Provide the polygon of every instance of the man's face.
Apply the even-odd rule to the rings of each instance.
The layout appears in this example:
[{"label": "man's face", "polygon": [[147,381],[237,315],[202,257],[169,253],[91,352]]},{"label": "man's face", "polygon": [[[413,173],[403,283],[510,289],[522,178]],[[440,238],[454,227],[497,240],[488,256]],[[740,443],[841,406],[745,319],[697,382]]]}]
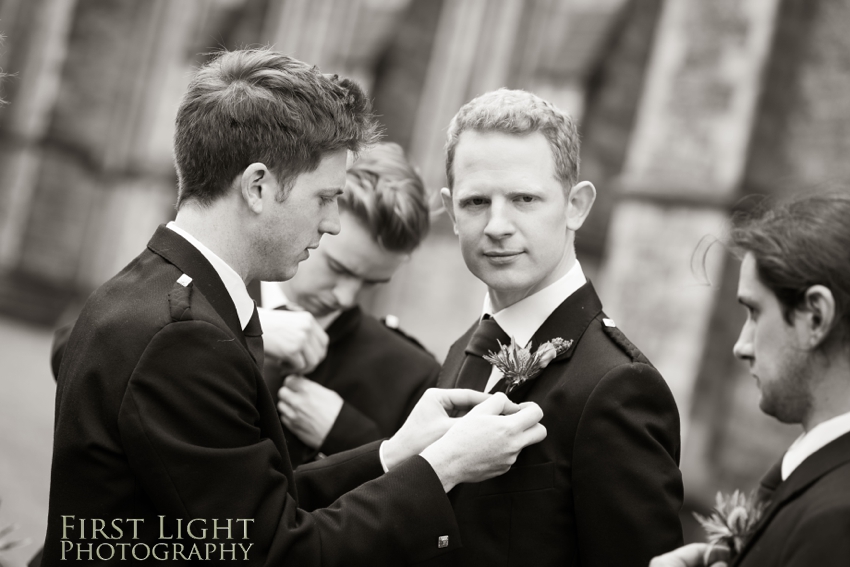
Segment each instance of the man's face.
[{"label": "man's face", "polygon": [[274,190],[263,194],[264,220],[259,238],[260,253],[266,271],[258,278],[268,281],[281,281],[293,278],[298,268],[298,264],[310,256],[309,250],[317,247],[323,234],[337,234],[339,230],[339,217],[337,199],[345,185],[347,151],[342,150],[324,155],[316,170],[299,175],[285,200],[278,202],[275,196],[281,185],[274,183]]},{"label": "man's face", "polygon": [[464,259],[470,271],[490,288],[491,297],[499,308],[507,307],[549,285],[566,273],[573,237],[567,226],[568,201],[566,191],[556,178],[552,152],[546,138],[539,132],[521,136],[494,132],[465,131],[461,134],[455,151],[454,170],[455,181],[450,202],[445,206],[452,211]]},{"label": "man's face", "polygon": [[361,294],[379,284],[389,281],[400,265],[408,258],[407,254],[386,250],[374,239],[368,229],[352,214],[342,211],[340,215],[341,230],[338,235],[324,237],[320,246],[301,266],[297,275],[284,286],[288,298],[318,318],[336,311],[350,308],[357,304]]},{"label": "man's face", "polygon": [[799,318],[795,317],[794,324],[789,325],[783,317],[781,305],[775,294],[761,282],[758,276],[755,258],[751,253],[747,253],[741,265],[737,299],[747,308],[748,316],[733,350],[736,357],[749,362],[751,374],[755,377],[761,394],[760,410],[784,423],[800,423],[811,408],[811,395],[809,385],[809,351],[804,348],[802,338],[796,325]]}]

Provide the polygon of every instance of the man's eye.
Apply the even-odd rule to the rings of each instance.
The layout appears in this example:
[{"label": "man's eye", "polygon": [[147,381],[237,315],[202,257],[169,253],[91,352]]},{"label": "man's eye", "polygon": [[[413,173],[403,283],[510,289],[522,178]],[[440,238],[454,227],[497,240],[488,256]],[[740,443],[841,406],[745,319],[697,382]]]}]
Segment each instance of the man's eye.
[{"label": "man's eye", "polygon": [[536,201],[536,197],[532,195],[522,195],[518,197],[518,200],[524,203],[531,203],[535,201]]},{"label": "man's eye", "polygon": [[473,197],[465,200],[461,203],[464,207],[473,206],[475,207],[484,205],[488,201],[484,198],[480,197]]}]

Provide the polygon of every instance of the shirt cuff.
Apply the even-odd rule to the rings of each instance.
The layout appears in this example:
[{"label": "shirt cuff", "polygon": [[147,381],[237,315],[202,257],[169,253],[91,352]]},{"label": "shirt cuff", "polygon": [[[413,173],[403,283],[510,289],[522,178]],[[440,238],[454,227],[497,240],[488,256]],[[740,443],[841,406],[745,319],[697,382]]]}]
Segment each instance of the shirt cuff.
[{"label": "shirt cuff", "polygon": [[385,465],[385,461],[383,453],[383,445],[384,445],[386,441],[382,441],[379,447],[379,457],[380,463],[384,473],[387,473],[389,470],[386,464]]}]

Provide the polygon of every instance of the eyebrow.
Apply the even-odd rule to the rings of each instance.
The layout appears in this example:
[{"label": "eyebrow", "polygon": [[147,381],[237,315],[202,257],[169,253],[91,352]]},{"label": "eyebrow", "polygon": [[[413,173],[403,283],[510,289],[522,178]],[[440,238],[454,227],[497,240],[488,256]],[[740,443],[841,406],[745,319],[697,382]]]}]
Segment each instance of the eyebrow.
[{"label": "eyebrow", "polygon": [[368,279],[361,276],[338,260],[329,255],[326,255],[335,270],[341,271],[353,277],[360,279],[364,282],[370,284],[381,284],[389,282],[391,278],[379,279]]}]

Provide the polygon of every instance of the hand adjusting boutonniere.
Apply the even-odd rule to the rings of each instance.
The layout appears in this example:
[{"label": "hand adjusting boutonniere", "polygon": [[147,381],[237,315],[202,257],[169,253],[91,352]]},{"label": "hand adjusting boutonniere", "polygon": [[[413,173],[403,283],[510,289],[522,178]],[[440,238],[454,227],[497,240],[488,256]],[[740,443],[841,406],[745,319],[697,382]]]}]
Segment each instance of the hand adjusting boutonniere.
[{"label": "hand adjusting boutonniere", "polygon": [[491,352],[483,358],[501,371],[507,384],[505,394],[509,393],[515,388],[528,380],[535,378],[550,362],[563,353],[570,347],[573,341],[560,338],[555,338],[540,345],[535,352],[531,354],[531,347],[519,347],[511,336],[511,343],[505,346],[499,341],[500,349],[498,353]]},{"label": "hand adjusting boutonniere", "polygon": [[733,494],[725,496],[718,492],[714,512],[711,516],[706,517],[694,512],[695,517],[705,530],[707,534],[710,546],[706,553],[706,560],[712,548],[720,546],[729,548],[731,562],[741,552],[748,539],[751,537],[767,503],[757,498],[754,494],[746,495],[737,490]]}]

